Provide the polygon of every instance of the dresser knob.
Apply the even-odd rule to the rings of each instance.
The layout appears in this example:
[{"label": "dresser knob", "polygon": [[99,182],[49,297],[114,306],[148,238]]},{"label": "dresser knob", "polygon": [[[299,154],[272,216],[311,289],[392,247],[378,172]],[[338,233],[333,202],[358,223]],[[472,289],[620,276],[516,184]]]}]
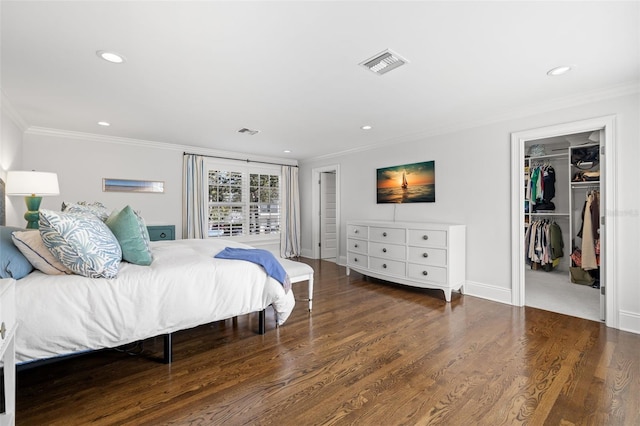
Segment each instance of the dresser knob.
[{"label": "dresser knob", "polygon": [[388,249],[384,248],[382,249],[383,253],[386,253],[388,251],[386,250]]},{"label": "dresser knob", "polygon": [[426,251],[424,254],[423,252],[423,257],[426,258],[428,257],[428,253]]},{"label": "dresser knob", "polygon": [[356,234],[359,232],[358,229],[355,229],[354,232]]},{"label": "dresser knob", "polygon": [[1,322],[3,323],[0,326],[0,336],[3,340],[5,338],[6,332],[7,331],[6,327],[5,322]]},{"label": "dresser knob", "polygon": [[386,266],[388,265],[384,264],[381,266],[385,269],[388,267]]},{"label": "dresser knob", "polygon": [[427,271],[423,271],[422,275],[423,274],[425,276],[429,275],[428,274],[428,272]]},{"label": "dresser knob", "polygon": [[354,258],[354,262],[358,262],[358,258]]},{"label": "dresser knob", "polygon": [[387,235],[386,231],[385,233],[384,231],[382,235],[384,236],[382,237],[384,237],[388,236]]},{"label": "dresser knob", "polygon": [[428,235],[423,235],[423,240],[428,240]]},{"label": "dresser knob", "polygon": [[162,232],[160,235],[161,238],[166,238],[166,233]]},{"label": "dresser knob", "polygon": [[358,244],[354,244],[354,248],[358,248]]}]

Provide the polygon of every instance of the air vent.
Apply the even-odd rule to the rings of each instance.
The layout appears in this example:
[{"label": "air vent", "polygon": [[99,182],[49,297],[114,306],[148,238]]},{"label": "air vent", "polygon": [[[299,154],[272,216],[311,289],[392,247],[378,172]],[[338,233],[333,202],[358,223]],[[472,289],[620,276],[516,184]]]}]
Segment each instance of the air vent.
[{"label": "air vent", "polygon": [[237,131],[240,133],[248,134],[250,135],[254,135],[260,132],[259,130],[254,130],[246,128],[243,128]]},{"label": "air vent", "polygon": [[379,53],[373,57],[364,61],[359,64],[360,65],[379,75],[382,75],[409,62],[393,51],[387,49],[384,51]]}]

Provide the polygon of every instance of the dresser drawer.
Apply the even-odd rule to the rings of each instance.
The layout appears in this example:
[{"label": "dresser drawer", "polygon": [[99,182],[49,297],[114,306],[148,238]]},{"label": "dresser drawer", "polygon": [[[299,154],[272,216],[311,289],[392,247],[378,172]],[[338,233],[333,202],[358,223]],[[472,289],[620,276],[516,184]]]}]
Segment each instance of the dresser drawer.
[{"label": "dresser drawer", "polygon": [[408,250],[409,251],[408,258],[409,262],[423,264],[428,265],[443,266],[447,266],[447,250],[443,249],[439,249],[427,247],[409,247]]},{"label": "dresser drawer", "polygon": [[369,264],[370,262],[369,268],[373,271],[380,272],[386,274],[405,277],[406,276],[405,263],[400,261],[385,259],[374,257],[369,257]]},{"label": "dresser drawer", "polygon": [[385,243],[371,242],[369,245],[369,255],[378,257],[386,259],[406,260],[406,246],[402,245],[397,245]]},{"label": "dresser drawer", "polygon": [[369,238],[368,232],[368,228],[367,226],[355,225],[348,225],[347,228],[347,237],[354,237],[358,238],[367,239]]},{"label": "dresser drawer", "polygon": [[409,229],[408,234],[408,240],[409,245],[416,246],[421,246],[423,247],[428,246],[432,247],[434,246],[443,247],[447,247],[447,232],[439,230],[425,230]]},{"label": "dresser drawer", "polygon": [[405,244],[405,229],[390,228],[374,227],[370,227],[369,232],[369,239],[372,241],[393,243],[400,244]]},{"label": "dresser drawer", "polygon": [[161,225],[159,226],[147,226],[151,242],[152,241],[175,240],[175,225]]},{"label": "dresser drawer", "polygon": [[368,252],[368,243],[367,241],[349,238],[348,240],[347,238],[347,249],[349,252],[353,252],[363,254],[367,254]]},{"label": "dresser drawer", "polygon": [[447,283],[447,270],[446,268],[409,263],[408,268],[408,277],[417,280],[427,282],[433,282],[443,284]]},{"label": "dresser drawer", "polygon": [[368,268],[368,256],[352,252],[348,252],[348,265],[350,266],[362,268]]}]

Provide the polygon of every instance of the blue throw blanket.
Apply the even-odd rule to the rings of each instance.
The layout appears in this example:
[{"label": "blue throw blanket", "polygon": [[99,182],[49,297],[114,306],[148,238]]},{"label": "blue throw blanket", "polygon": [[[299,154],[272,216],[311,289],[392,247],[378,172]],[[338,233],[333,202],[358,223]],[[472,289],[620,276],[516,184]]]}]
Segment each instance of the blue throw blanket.
[{"label": "blue throw blanket", "polygon": [[291,287],[291,284],[288,275],[282,266],[271,252],[261,249],[248,249],[227,247],[213,257],[221,259],[244,260],[257,264],[263,267],[268,276],[273,278],[282,284],[287,293]]}]

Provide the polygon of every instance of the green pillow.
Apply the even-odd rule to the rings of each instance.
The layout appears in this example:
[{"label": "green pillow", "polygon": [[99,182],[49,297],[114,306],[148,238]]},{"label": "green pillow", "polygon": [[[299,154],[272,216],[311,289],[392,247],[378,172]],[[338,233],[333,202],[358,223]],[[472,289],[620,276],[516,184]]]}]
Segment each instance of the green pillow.
[{"label": "green pillow", "polygon": [[107,219],[105,223],[116,237],[121,247],[123,260],[134,264],[147,266],[151,264],[153,259],[149,243],[149,234],[143,219],[129,206],[127,206],[120,211],[114,211]]}]

